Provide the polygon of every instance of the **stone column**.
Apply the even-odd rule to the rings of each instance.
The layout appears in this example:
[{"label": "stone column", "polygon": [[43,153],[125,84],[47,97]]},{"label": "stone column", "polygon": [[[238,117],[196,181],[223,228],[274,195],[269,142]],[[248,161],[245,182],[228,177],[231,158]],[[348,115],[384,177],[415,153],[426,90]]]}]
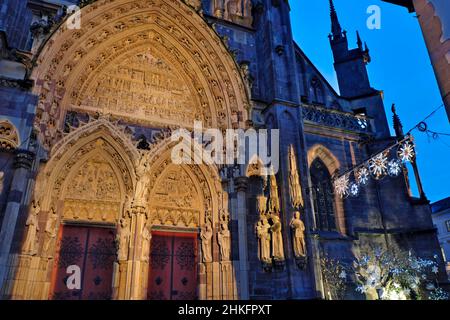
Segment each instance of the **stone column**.
[{"label": "stone column", "polygon": [[130,289],[129,294],[129,299],[134,300],[140,300],[143,298],[142,287],[142,270],[146,268],[147,262],[142,260],[143,243],[142,232],[147,222],[146,208],[144,206],[136,205],[131,210],[131,228],[130,251],[129,259],[131,260],[131,271],[129,287]]},{"label": "stone column", "polygon": [[23,210],[27,204],[25,203],[30,175],[35,154],[28,151],[22,150],[17,152],[14,162],[14,167],[15,169],[3,220],[0,232],[0,289],[4,286],[8,269],[7,262],[11,253],[11,249],[15,232],[17,228],[16,225],[20,214],[27,212]]},{"label": "stone column", "polygon": [[248,263],[248,256],[247,252],[248,248],[247,239],[247,217],[246,194],[248,183],[248,177],[237,177],[233,179],[237,196],[237,210],[238,230],[239,258],[239,299],[245,300],[250,298],[249,297],[248,270],[249,270]]}]

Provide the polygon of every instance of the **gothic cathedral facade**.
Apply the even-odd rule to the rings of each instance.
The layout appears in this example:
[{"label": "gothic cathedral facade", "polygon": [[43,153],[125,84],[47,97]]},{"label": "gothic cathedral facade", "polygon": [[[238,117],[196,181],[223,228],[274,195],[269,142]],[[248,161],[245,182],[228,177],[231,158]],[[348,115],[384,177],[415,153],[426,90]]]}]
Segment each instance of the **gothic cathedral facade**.
[{"label": "gothic cathedral facade", "polygon": [[[70,1],[79,6],[80,29],[67,24],[71,16],[55,1],[37,0],[6,4],[1,17],[0,96],[0,298],[7,299],[305,299],[327,298],[320,261],[325,254],[350,264],[364,246],[398,246],[426,258],[440,252],[426,197],[421,188],[419,198],[411,195],[407,176],[371,182],[356,197],[343,199],[333,192],[333,177],[358,164],[398,139],[390,134],[381,91],[371,88],[366,66],[370,61],[369,49],[359,39],[356,48],[349,48],[346,32],[341,27],[333,4],[330,0],[332,30],[329,37],[341,94],[335,91],[292,39],[288,0],[120,0]],[[174,144],[170,134],[177,128],[192,128],[195,121],[201,121],[205,128],[234,129],[280,129],[279,170],[275,175],[263,176],[260,162],[236,165],[176,164],[170,160]],[[357,298],[351,291],[346,297]]]}]

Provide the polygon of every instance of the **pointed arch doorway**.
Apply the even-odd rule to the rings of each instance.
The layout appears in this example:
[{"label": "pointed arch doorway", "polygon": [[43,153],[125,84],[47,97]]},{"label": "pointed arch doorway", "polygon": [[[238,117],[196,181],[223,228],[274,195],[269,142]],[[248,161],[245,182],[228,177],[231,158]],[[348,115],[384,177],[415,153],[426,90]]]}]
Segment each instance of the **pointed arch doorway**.
[{"label": "pointed arch doorway", "polygon": [[56,258],[54,265],[53,276],[53,286],[50,298],[54,300],[111,300],[113,294],[112,289],[113,285],[114,263],[116,256],[114,240],[115,236],[115,232],[114,228],[103,226],[97,226],[70,224],[65,224],[60,227],[57,249],[55,254]]},{"label": "pointed arch doorway", "polygon": [[198,234],[194,232],[178,232],[156,231],[152,235],[151,250],[149,264],[149,278],[147,295],[147,299],[152,300],[198,300],[198,273],[197,269],[198,259]]}]

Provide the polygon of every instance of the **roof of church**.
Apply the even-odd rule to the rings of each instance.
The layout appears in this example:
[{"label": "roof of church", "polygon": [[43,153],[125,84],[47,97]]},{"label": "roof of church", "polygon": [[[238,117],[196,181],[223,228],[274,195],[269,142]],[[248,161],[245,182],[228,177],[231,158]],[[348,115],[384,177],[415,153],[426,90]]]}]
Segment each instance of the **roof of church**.
[{"label": "roof of church", "polygon": [[437,213],[450,208],[450,197],[448,197],[431,204],[430,206],[431,206],[432,213]]}]

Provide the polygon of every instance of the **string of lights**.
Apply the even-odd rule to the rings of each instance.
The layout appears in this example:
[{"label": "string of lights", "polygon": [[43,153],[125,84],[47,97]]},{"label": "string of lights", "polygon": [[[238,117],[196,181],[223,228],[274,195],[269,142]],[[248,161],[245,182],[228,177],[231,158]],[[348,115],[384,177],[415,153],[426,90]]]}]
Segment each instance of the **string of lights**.
[{"label": "string of lights", "polygon": [[[450,134],[436,131],[430,130],[426,121],[438,112],[445,104],[441,104],[423,119],[408,131],[404,138],[391,145],[367,159],[360,164],[351,168],[333,179],[334,192],[343,198],[350,196],[358,196],[362,186],[366,185],[371,177],[377,181],[387,176],[397,177],[402,171],[403,166],[408,162],[413,163],[416,156],[414,140],[411,133],[416,129],[420,132],[425,133],[435,140],[442,136],[450,136]],[[396,147],[397,151],[393,157],[391,154]]]}]

